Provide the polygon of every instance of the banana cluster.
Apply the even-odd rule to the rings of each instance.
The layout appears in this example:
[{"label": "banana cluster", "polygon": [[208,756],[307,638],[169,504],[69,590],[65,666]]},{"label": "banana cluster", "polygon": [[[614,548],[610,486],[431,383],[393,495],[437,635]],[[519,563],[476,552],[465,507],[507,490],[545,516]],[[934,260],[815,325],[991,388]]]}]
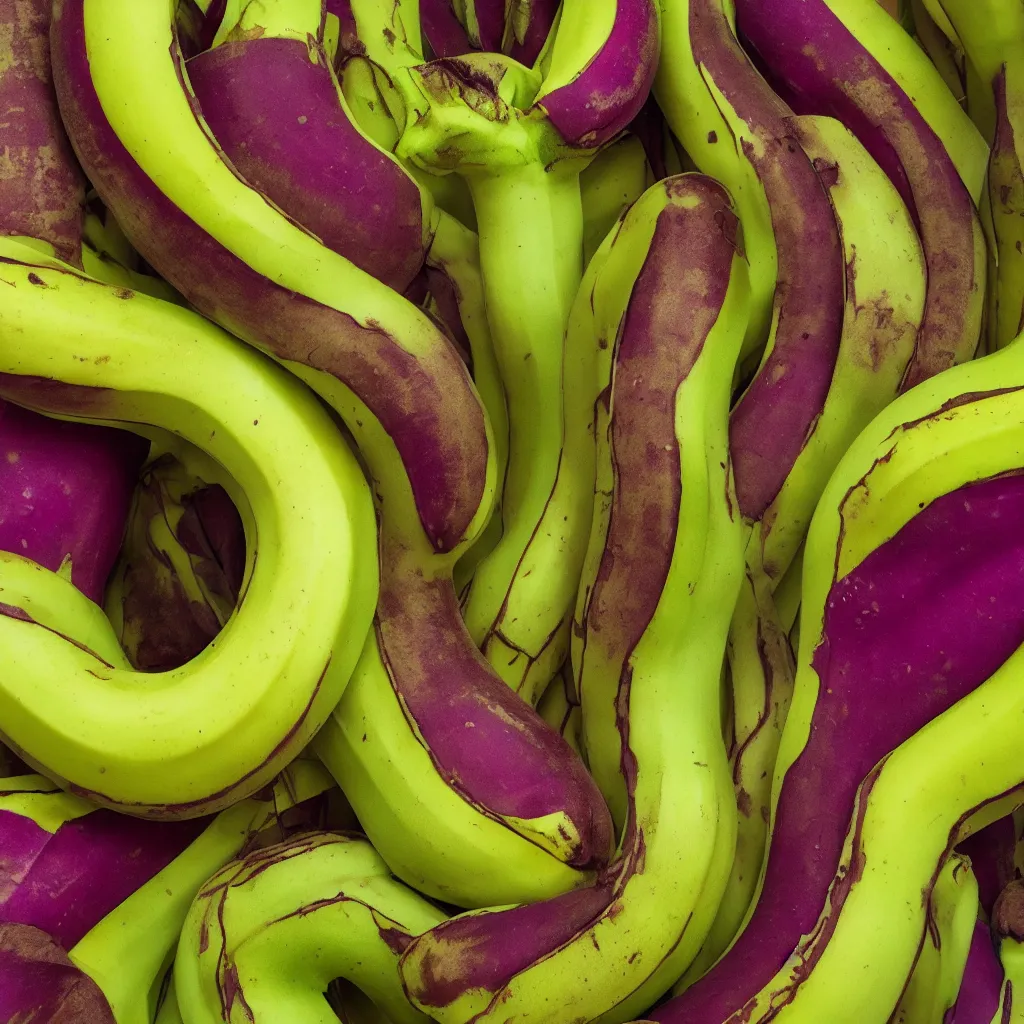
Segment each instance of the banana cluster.
[{"label": "banana cluster", "polygon": [[0,0],[0,633],[0,1020],[92,1024],[1004,1024],[1024,1018],[1024,348],[1024,164],[1024,14],[998,0],[609,0]]}]

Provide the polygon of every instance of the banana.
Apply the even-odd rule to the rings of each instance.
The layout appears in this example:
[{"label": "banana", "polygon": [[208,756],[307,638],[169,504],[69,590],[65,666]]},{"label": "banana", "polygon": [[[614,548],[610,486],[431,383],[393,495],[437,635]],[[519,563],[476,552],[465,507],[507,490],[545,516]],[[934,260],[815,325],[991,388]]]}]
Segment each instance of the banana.
[{"label": "banana", "polygon": [[543,50],[559,14],[560,0],[527,0],[510,4],[503,0],[421,0],[419,5],[424,37],[436,57],[458,57],[474,50],[506,53],[524,66],[532,66]]},{"label": "banana", "polygon": [[740,35],[762,64],[799,99],[799,113],[831,114],[848,124],[900,189],[918,224],[928,270],[928,294],[916,350],[901,387],[906,391],[941,370],[974,356],[981,336],[987,261],[984,236],[974,203],[980,201],[989,148],[928,59],[894,19],[873,0],[737,0],[736,11]]},{"label": "banana", "polygon": [[967,103],[967,71],[964,53],[957,40],[949,37],[933,17],[925,0],[911,0],[908,6],[914,37],[932,61],[952,95],[962,107]]},{"label": "banana", "polygon": [[[225,34],[222,44],[199,54],[187,62],[188,80],[204,119],[229,160],[248,183],[320,239],[324,245],[399,292],[406,292],[423,265],[434,227],[432,196],[409,176],[395,158],[360,132],[351,115],[324,48],[321,3],[298,0],[263,0],[240,9],[238,23]],[[274,90],[278,101],[268,105],[263,100],[268,87]]]},{"label": "banana", "polygon": [[203,886],[187,915],[178,946],[174,971],[176,995],[183,1019],[190,1024],[221,1022],[316,1024],[335,1018],[323,994],[332,980],[341,976],[356,984],[396,1024],[417,1024],[427,1019],[412,1008],[402,988],[397,966],[399,955],[414,936],[446,919],[440,910],[393,878],[383,860],[365,839],[346,834],[310,833],[247,855],[221,869]]},{"label": "banana", "polygon": [[775,759],[793,688],[795,669],[787,632],[772,592],[789,569],[804,539],[816,505],[832,471],[864,425],[894,399],[912,353],[924,306],[926,286],[924,260],[913,223],[896,189],[858,141],[844,126],[830,118],[806,116],[791,119],[793,135],[812,162],[832,203],[841,238],[846,272],[845,302],[839,349],[825,401],[776,497],[753,527],[746,550],[746,579],[731,626],[728,652],[733,692],[735,748],[731,760],[740,814],[734,871],[706,946],[678,987],[681,991],[712,965],[736,935],[756,889],[765,849]]},{"label": "banana", "polygon": [[[1021,550],[1014,509],[1023,495],[1018,452],[1022,440],[1016,416],[1024,377],[1024,349],[1013,345],[999,354],[947,371],[906,394],[880,413],[852,445],[826,487],[809,533],[805,552],[800,652],[794,696],[782,741],[772,794],[771,839],[758,899],[742,933],[722,960],[696,985],[650,1015],[655,1021],[722,1022],[742,1011],[749,1022],[826,1020],[832,1006],[855,1020],[887,1019],[907,981],[925,924],[925,895],[953,846],[1019,804],[1022,775],[1011,723],[1023,711],[1016,569]],[[814,859],[793,852],[814,849]]]},{"label": "banana", "polygon": [[[581,697],[586,716],[589,701],[613,701],[619,712],[628,813],[617,860],[595,886],[548,902],[455,917],[412,941],[399,962],[405,987],[415,1004],[438,1021],[621,1022],[660,996],[696,952],[720,894],[734,833],[735,809],[719,722],[719,679],[727,624],[741,569],[741,527],[728,493],[727,418],[730,382],[746,326],[749,289],[736,220],[722,186],[700,175],[660,181],[635,204],[605,244],[603,266],[592,293],[582,298],[614,341],[604,365],[602,462],[619,467],[607,530],[595,519],[595,542],[605,553],[585,607]],[[598,690],[590,658],[607,668]]]},{"label": "banana", "polygon": [[1003,971],[993,943],[993,939],[988,924],[980,920],[975,925],[967,960],[952,1018],[953,1024],[1003,1024],[1000,1004],[1003,984]]},{"label": "banana", "polygon": [[538,713],[554,728],[563,735],[572,747],[583,756],[584,750],[582,739],[582,712],[572,673],[572,665],[568,660],[559,673],[547,688],[537,706]]},{"label": "banana", "polygon": [[[150,1024],[161,978],[193,897],[209,875],[262,833],[276,827],[283,813],[309,804],[331,787],[331,779],[316,763],[301,759],[288,768],[266,795],[239,803],[212,819],[177,822],[146,822],[114,814],[61,790],[40,775],[0,781],[4,844],[14,879],[0,907],[0,921],[31,929],[44,936],[96,987],[116,1024]],[[14,991],[30,1001],[16,1008],[20,1013],[44,1012],[50,992],[14,983]],[[23,1019],[10,1012],[4,1019]]]},{"label": "banana", "polygon": [[[358,665],[358,699],[372,702],[374,729],[387,725],[386,743],[417,770],[411,799],[390,788],[381,807],[380,792],[364,783],[369,746],[358,742],[341,785],[388,863],[407,865],[406,879],[452,902],[472,905],[509,892],[510,862],[532,860],[522,892],[551,894],[586,882],[609,854],[611,829],[599,794],[571,749],[485,667],[462,624],[451,575],[454,564],[491,515],[496,485],[492,438],[481,403],[454,346],[422,311],[327,247],[273,207],[235,173],[193,112],[168,10],[157,3],[124,8],[117,0],[70,0],[52,26],[57,93],[76,151],[101,195],[142,255],[201,310],[249,343],[269,351],[316,390],[343,419],[358,447],[378,501],[382,576],[375,629]],[[418,857],[421,801],[436,802],[441,791],[458,834],[490,838],[443,851],[442,858]],[[341,745],[340,730],[328,725],[325,746]],[[160,134],[137,130],[144,123],[162,125]]]},{"label": "banana", "polygon": [[772,219],[782,217],[779,200],[771,201],[766,191],[770,185],[760,164],[774,146],[762,136],[752,105],[762,107],[762,112],[782,116],[782,106],[764,85],[735,40],[732,6],[710,0],[672,0],[662,5],[662,55],[654,85],[654,94],[670,128],[698,169],[723,182],[735,200],[749,262],[752,311],[743,356],[757,360],[777,325],[774,310],[779,265]]},{"label": "banana", "polygon": [[1003,976],[998,1009],[993,1015],[991,1024],[1019,1024],[1024,1018],[1024,1008],[1020,995],[1024,988],[1024,919],[1021,914],[1024,903],[1024,885],[1019,880],[1009,884],[997,900],[993,916],[993,938],[998,941],[999,960],[1002,968]]},{"label": "banana", "polygon": [[563,351],[568,315],[582,275],[583,221],[579,175],[601,146],[615,138],[645,101],[657,55],[657,6],[648,0],[611,0],[598,11],[582,0],[564,3],[545,69],[530,69],[501,54],[480,54],[391,69],[392,79],[403,100],[404,119],[396,152],[404,160],[431,172],[462,174],[472,194],[480,238],[480,255],[489,321],[508,400],[510,441],[501,505],[503,533],[496,547],[478,566],[463,610],[469,630],[496,671],[530,703],[535,703],[565,657],[568,647],[568,626],[586,540],[587,502],[557,479],[565,451],[562,437],[571,429],[563,412]]},{"label": "banana", "polygon": [[648,181],[648,168],[644,145],[635,134],[626,134],[599,153],[580,175],[580,182],[584,229],[583,240],[583,266],[587,267],[601,243],[623,212],[637,200],[652,182]]},{"label": "banana", "polygon": [[[238,507],[251,504],[257,529],[250,542],[242,608],[206,655],[173,672],[147,677],[144,687],[125,661],[110,626],[83,636],[100,610],[62,578],[15,556],[5,560],[0,582],[7,614],[0,616],[0,710],[6,742],[54,778],[102,803],[145,816],[190,816],[209,813],[257,790],[302,748],[337,701],[350,673],[370,619],[376,586],[374,553],[364,539],[374,531],[373,512],[360,470],[329,418],[303,386],[196,314],[146,296],[93,282],[59,261],[6,239],[1,277],[8,290],[0,317],[0,393],[40,410],[92,421],[131,423],[142,433],[154,421],[202,447],[239,482]],[[308,559],[309,544],[317,546],[318,565]],[[230,398],[222,390],[225,379],[234,382]]]},{"label": "banana", "polygon": [[967,962],[977,920],[978,888],[969,859],[954,853],[943,865],[931,891],[926,912],[926,925],[912,973],[890,1020],[894,1024],[929,1024],[946,1020],[956,1004]]},{"label": "banana", "polygon": [[187,463],[200,462],[201,454],[192,450],[183,462],[171,451],[165,451],[147,464],[137,490],[126,539],[115,574],[107,588],[105,608],[132,666],[143,671],[164,671],[178,668],[205,649],[227,623],[237,606],[245,567],[245,527],[225,488],[215,482],[221,474],[203,467],[207,480],[197,475]]},{"label": "banana", "polygon": [[1024,56],[1024,14],[1018,4],[1004,0],[982,0],[974,5],[958,0],[926,0],[927,8],[949,41],[964,52],[971,75],[969,82],[974,87],[968,89],[968,111],[984,138],[991,144],[996,134],[998,117],[997,104],[993,91],[994,83],[1005,63],[1019,63]]}]

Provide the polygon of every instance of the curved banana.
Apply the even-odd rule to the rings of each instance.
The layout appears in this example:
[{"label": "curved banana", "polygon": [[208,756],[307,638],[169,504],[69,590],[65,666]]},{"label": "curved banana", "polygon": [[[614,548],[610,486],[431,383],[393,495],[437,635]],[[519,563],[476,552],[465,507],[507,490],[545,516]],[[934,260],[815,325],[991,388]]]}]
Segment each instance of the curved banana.
[{"label": "curved banana", "polygon": [[894,1024],[932,1024],[939,1021],[946,1021],[956,1004],[974,935],[978,906],[978,887],[968,858],[955,853],[942,865],[930,894],[926,914],[926,924],[912,972],[895,1010],[889,1019]]},{"label": "curved banana", "polygon": [[[129,423],[142,433],[150,422],[174,430],[221,462],[242,489],[235,504],[252,506],[257,533],[250,536],[244,600],[237,616],[205,655],[175,671],[143,677],[129,670],[109,624],[94,638],[76,632],[98,609],[62,579],[21,559],[5,560],[0,582],[6,613],[0,616],[0,711],[5,741],[56,780],[96,800],[142,816],[190,816],[209,813],[259,789],[304,746],[336,703],[350,674],[370,618],[376,585],[374,554],[365,541],[374,531],[373,513],[361,472],[330,419],[302,385],[194,313],[140,294],[90,281],[67,265],[6,239],[0,277],[7,290],[0,314],[0,394],[41,410],[85,420]],[[310,543],[319,551],[316,566],[308,558]],[[232,380],[232,395],[226,397],[221,381]],[[71,686],[78,699],[65,699]]]},{"label": "curved banana", "polygon": [[926,0],[910,0],[907,9],[911,25],[903,25],[909,33],[913,28],[913,36],[927,54],[953,96],[961,107],[966,105],[968,75],[965,56],[958,40],[950,38],[934,18]]},{"label": "curved banana", "polygon": [[[332,785],[330,777],[313,762],[298,760],[285,771],[269,793],[243,801],[214,818],[178,822],[146,822],[113,813],[57,789],[50,781],[34,775],[0,781],[3,844],[11,882],[0,902],[0,929],[14,926],[22,930],[16,941],[42,935],[96,987],[116,1024],[150,1024],[160,981],[194,895],[209,875],[264,832],[275,830],[285,811],[307,808]],[[31,1013],[45,1013],[53,993],[36,979],[40,964],[36,964],[19,979],[1,989],[25,1000],[3,1019],[38,1019]]]},{"label": "curved banana", "polygon": [[446,918],[440,910],[392,877],[387,865],[365,839],[346,834],[310,833],[247,855],[221,869],[204,885],[188,913],[178,946],[174,971],[176,998],[186,1024],[222,1022],[316,1024],[335,1018],[323,995],[332,979],[342,977],[356,984],[396,1024],[419,1024],[427,1019],[410,1005],[399,978],[398,958],[414,937]]},{"label": "curved banana", "polygon": [[480,238],[480,254],[488,316],[508,401],[510,441],[501,505],[503,537],[477,568],[465,604],[466,625],[496,671],[530,703],[535,703],[567,654],[569,621],[586,541],[587,502],[558,479],[561,462],[571,457],[562,440],[572,428],[563,407],[563,349],[568,316],[582,275],[583,223],[579,175],[598,149],[619,134],[646,99],[657,55],[657,5],[648,0],[614,0],[599,10],[582,0],[564,3],[545,69],[531,70],[499,54],[473,54],[392,69],[391,76],[405,103],[397,154],[408,162],[434,173],[458,173],[466,179],[472,194]]},{"label": "curved banana", "polygon": [[583,237],[583,267],[587,267],[606,236],[626,209],[639,199],[648,186],[648,167],[644,145],[635,134],[627,134],[601,151],[580,175],[580,183],[584,230]]},{"label": "curved banana", "polygon": [[402,981],[415,1004],[439,1022],[525,1022],[623,1021],[661,995],[695,954],[708,927],[724,882],[734,834],[735,810],[719,720],[719,679],[727,624],[741,569],[741,527],[731,502],[727,455],[727,415],[731,378],[746,326],[748,288],[737,223],[724,190],[705,176],[690,175],[659,182],[634,205],[597,256],[605,259],[592,292],[581,297],[611,339],[603,365],[600,429],[602,473],[618,466],[609,518],[595,518],[593,548],[604,553],[584,605],[581,680],[584,715],[590,702],[613,702],[618,709],[627,815],[617,859],[594,886],[539,904],[458,916],[415,939],[401,957]]},{"label": "curved banana", "polygon": [[[849,449],[822,496],[806,543],[799,670],[773,786],[771,839],[757,903],[736,943],[702,980],[650,1016],[662,1022],[784,1021],[827,1019],[828,1007],[842,1006],[851,1019],[886,1019],[907,982],[926,919],[923,899],[946,858],[963,837],[1019,804],[1024,777],[1010,725],[1024,709],[1021,696],[1024,624],[1016,566],[1024,555],[1018,521],[1024,514],[1019,448],[1023,438],[1017,417],[1024,386],[1024,348],[1016,346],[927,381],[882,411]],[[813,847],[814,859],[798,853]]]},{"label": "curved banana", "polygon": [[831,118],[805,116],[792,119],[793,135],[812,161],[832,204],[841,237],[846,268],[845,301],[839,349],[825,401],[775,499],[754,526],[746,550],[746,578],[731,625],[728,652],[733,695],[734,747],[731,758],[740,814],[734,871],[706,946],[679,985],[681,990],[710,967],[736,935],[756,889],[765,849],[775,759],[796,676],[793,656],[773,591],[790,567],[803,542],[818,499],[837,463],[865,424],[894,399],[912,353],[924,306],[926,285],[924,263],[914,224],[896,189],[849,130]]},{"label": "curved banana", "polygon": [[800,113],[831,114],[849,125],[898,187],[918,223],[928,270],[928,294],[916,350],[902,385],[904,391],[957,362],[972,358],[980,342],[987,261],[984,236],[974,204],[980,200],[988,156],[985,141],[945,86],[938,72],[900,25],[872,0],[737,0],[736,11],[740,35],[771,74],[785,86]]},{"label": "curved banana", "polygon": [[[174,43],[169,9],[159,3],[134,6],[128,13],[117,0],[69,0],[53,27],[57,92],[73,143],[95,186],[144,257],[199,308],[245,340],[269,351],[312,386],[343,418],[362,454],[380,509],[381,592],[372,640],[359,664],[360,699],[371,699],[375,724],[404,761],[419,765],[412,801],[389,789],[382,807],[379,793],[361,782],[368,746],[357,745],[355,771],[339,780],[388,863],[413,862],[411,878],[437,896],[468,905],[509,890],[505,878],[509,862],[533,859],[525,892],[558,892],[589,880],[588,870],[603,863],[609,846],[608,818],[599,795],[572,750],[485,667],[463,627],[450,573],[461,553],[489,518],[495,490],[493,447],[484,411],[454,346],[423,312],[325,246],[282,214],[235,173],[195,115],[186,90],[187,74]],[[443,789],[452,799],[446,804],[464,835],[489,835],[495,846],[471,842],[445,852],[444,860],[416,862],[420,800]],[[388,818],[388,829],[372,831],[377,814]],[[143,123],[162,125],[160,134],[138,130]],[[508,764],[516,764],[515,786],[509,786]]]}]

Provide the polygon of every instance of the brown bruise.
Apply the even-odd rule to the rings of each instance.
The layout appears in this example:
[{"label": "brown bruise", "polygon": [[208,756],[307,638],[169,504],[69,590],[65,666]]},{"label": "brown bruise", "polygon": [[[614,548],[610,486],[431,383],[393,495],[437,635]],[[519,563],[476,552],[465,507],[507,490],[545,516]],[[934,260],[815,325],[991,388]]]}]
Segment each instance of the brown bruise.
[{"label": "brown bruise", "polygon": [[0,234],[25,235],[51,242],[60,258],[80,266],[85,183],[63,129],[51,80],[49,35],[52,0],[7,0],[0,11],[0,134],[3,140],[0,156]]}]

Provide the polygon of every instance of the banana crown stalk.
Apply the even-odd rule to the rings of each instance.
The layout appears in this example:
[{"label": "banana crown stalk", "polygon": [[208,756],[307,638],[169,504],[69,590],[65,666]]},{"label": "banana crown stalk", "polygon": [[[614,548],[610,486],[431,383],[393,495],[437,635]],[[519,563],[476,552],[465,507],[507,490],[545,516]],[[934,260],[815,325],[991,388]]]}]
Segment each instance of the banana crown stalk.
[{"label": "banana crown stalk", "polygon": [[341,977],[357,985],[394,1024],[419,1024],[427,1019],[410,1005],[398,974],[398,959],[413,937],[446,918],[440,910],[393,878],[383,860],[364,838],[346,834],[310,833],[252,853],[224,867],[206,882],[191,908],[181,934],[175,966],[175,994],[183,1017],[190,1022],[223,1022],[319,1024],[332,1014],[323,994],[331,981]]}]

